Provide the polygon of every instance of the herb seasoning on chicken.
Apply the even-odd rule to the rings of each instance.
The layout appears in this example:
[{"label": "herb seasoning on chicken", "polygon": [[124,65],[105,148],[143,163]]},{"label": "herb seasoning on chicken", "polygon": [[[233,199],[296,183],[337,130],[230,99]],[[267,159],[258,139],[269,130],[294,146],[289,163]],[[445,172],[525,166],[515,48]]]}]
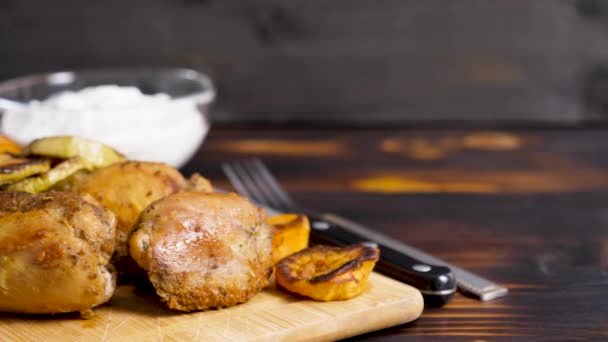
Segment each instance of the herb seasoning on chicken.
[{"label": "herb seasoning on chicken", "polygon": [[192,192],[185,192],[170,195],[151,204],[142,214],[134,232],[129,241],[129,251],[134,260],[148,272],[149,277],[159,296],[173,309],[184,311],[202,310],[212,308],[231,306],[247,301],[268,285],[268,279],[272,273],[271,242],[271,231],[265,220],[265,212],[243,197],[235,194]]},{"label": "herb seasoning on chicken", "polygon": [[109,264],[114,248],[114,238],[116,222],[114,214],[100,206],[92,198],[67,192],[48,192],[36,195],[24,192],[10,192],[0,192],[0,311],[27,313],[57,313],[78,311],[87,312],[92,308],[108,301],[114,292],[116,281],[112,268]]}]

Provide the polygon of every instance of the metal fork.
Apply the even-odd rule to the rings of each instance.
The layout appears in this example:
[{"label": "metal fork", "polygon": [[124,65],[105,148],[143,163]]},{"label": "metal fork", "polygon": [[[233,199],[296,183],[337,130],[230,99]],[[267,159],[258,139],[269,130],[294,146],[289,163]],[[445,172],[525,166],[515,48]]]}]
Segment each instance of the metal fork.
[{"label": "metal fork", "polygon": [[254,159],[222,163],[222,169],[237,192],[249,198],[255,202],[266,205],[270,207],[281,211],[300,212],[305,213],[310,211],[298,206],[283,188],[262,161],[255,157]]},{"label": "metal fork", "polygon": [[[326,241],[339,244],[354,243],[364,241],[370,241],[381,246],[382,253],[381,260],[378,264],[390,275],[415,285],[425,296],[425,303],[431,297],[433,301],[433,306],[439,306],[445,303],[456,289],[451,271],[456,275],[456,280],[460,290],[471,294],[483,301],[490,300],[506,295],[509,290],[488,280],[403,243],[344,218],[334,214],[321,214],[301,207],[291,198],[260,159],[256,159],[228,162],[222,164],[222,169],[237,191],[255,202],[283,212],[297,212],[311,215],[311,235]],[[433,288],[429,288],[429,282],[433,283]],[[389,260],[382,264],[384,258]],[[410,274],[403,274],[413,272],[415,277]]]}]

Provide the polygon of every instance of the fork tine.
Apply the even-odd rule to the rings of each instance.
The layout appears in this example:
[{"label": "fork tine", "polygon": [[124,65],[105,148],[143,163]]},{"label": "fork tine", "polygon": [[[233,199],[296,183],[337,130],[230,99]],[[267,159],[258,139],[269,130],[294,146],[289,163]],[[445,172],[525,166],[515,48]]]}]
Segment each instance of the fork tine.
[{"label": "fork tine", "polygon": [[261,194],[259,187],[256,183],[254,179],[252,179],[241,163],[236,161],[229,163],[225,163],[225,171],[229,170],[226,174],[235,187],[237,191],[242,194],[256,202],[261,203],[265,203],[264,198]]},{"label": "fork tine", "polygon": [[279,209],[284,209],[288,207],[281,199],[281,198],[275,195],[275,191],[271,189],[271,185],[262,175],[260,168],[254,160],[248,160],[241,163],[249,174],[254,183],[256,183],[260,191],[261,195],[264,199],[264,202],[272,207]]},{"label": "fork tine", "polygon": [[251,199],[252,195],[248,190],[237,174],[233,167],[232,163],[226,162],[221,165],[222,170],[229,180],[234,187],[237,192]]},{"label": "fork tine", "polygon": [[227,177],[234,187],[236,191],[258,203],[267,205],[274,208],[285,211],[292,211],[297,210],[294,202],[280,185],[276,179],[260,159],[256,158],[247,160],[227,162],[222,164],[222,168]]},{"label": "fork tine", "polygon": [[268,192],[270,192],[277,202],[279,206],[283,209],[293,209],[296,207],[295,203],[284,189],[278,182],[276,178],[259,158],[255,158],[251,163],[255,166],[258,171],[259,176],[263,179],[267,186]]}]

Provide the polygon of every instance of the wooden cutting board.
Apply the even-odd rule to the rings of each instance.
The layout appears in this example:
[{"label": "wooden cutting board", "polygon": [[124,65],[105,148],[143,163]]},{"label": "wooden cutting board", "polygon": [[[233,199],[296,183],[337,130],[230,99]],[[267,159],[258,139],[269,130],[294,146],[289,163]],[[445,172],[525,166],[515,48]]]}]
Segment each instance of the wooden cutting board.
[{"label": "wooden cutting board", "polygon": [[415,320],[423,311],[423,298],[416,289],[374,272],[370,277],[370,286],[363,294],[351,300],[332,302],[317,302],[293,295],[272,287],[265,290],[247,303],[226,309],[189,313],[179,313],[167,310],[152,291],[142,291],[130,286],[119,286],[110,303],[96,309],[94,318],[83,320],[76,314],[66,314],[37,316],[2,313],[0,317],[0,340],[67,341],[79,340],[86,341],[180,341],[281,341],[312,340],[319,341],[339,339],[380,329]]}]

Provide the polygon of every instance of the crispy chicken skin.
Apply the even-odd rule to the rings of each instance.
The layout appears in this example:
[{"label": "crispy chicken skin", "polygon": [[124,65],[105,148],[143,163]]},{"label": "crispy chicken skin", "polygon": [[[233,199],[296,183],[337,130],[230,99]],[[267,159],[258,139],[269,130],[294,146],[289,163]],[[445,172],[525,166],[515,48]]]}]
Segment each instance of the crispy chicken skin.
[{"label": "crispy chicken skin", "polygon": [[23,192],[0,192],[0,311],[27,313],[55,313],[79,311],[84,312],[109,300],[115,288],[116,280],[109,264],[114,248],[114,239],[116,222],[115,217],[111,212],[95,204],[93,200],[74,193],[53,191],[35,195]]},{"label": "crispy chicken skin", "polygon": [[128,161],[108,166],[89,173],[80,173],[71,177],[58,186],[57,189],[90,194],[98,201],[115,213],[118,221],[116,240],[116,260],[128,255],[127,246],[127,240],[141,212],[152,202],[173,193],[184,190],[194,189],[198,191],[211,191],[211,186],[209,182],[199,175],[193,176],[192,181],[188,181],[175,169],[165,164],[150,162]]},{"label": "crispy chicken skin", "polygon": [[267,285],[272,271],[271,244],[271,231],[265,220],[265,212],[254,205],[245,198],[235,194],[191,192],[184,192],[170,195],[151,204],[142,214],[134,232],[129,239],[129,251],[134,260],[147,271],[151,282],[162,300],[172,309],[188,311],[231,306],[247,301]]}]

